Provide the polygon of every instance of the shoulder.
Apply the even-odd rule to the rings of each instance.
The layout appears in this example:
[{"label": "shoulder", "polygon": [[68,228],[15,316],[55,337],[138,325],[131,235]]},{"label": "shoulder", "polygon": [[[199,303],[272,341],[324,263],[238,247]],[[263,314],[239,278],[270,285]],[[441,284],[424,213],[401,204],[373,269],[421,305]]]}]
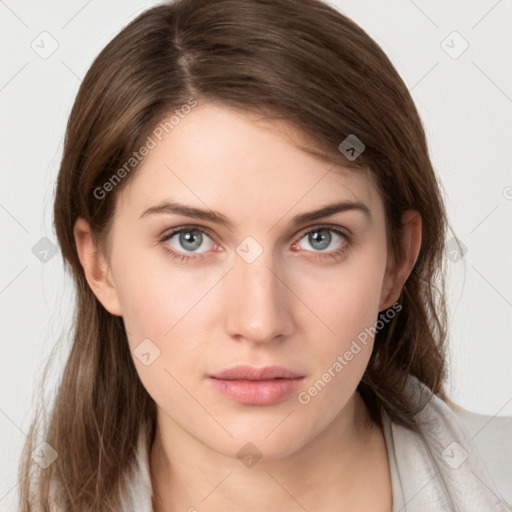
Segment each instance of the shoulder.
[{"label": "shoulder", "polygon": [[[459,414],[450,406],[434,394],[416,378],[410,376],[405,391],[411,403],[419,408],[416,418],[419,430],[413,431],[392,422],[384,415],[383,419],[384,433],[387,441],[395,496],[396,491],[397,503],[402,503],[404,510],[413,511],[429,510],[434,504],[437,511],[468,510],[484,512],[510,510],[507,502],[510,498],[510,488],[506,489],[511,476],[510,464],[503,464],[503,471],[496,481],[494,473],[501,470],[494,467],[494,463],[489,463],[488,448],[481,454],[477,435],[466,426],[466,421],[475,421],[474,415],[458,410]],[[498,421],[494,428],[501,429],[506,422]],[[506,430],[499,433],[504,443],[507,437]],[[489,470],[487,465],[493,465],[493,470]],[[478,427],[474,422],[473,428]]]},{"label": "shoulder", "polygon": [[120,512],[152,512],[152,502],[153,492],[151,479],[150,462],[150,444],[147,432],[142,429],[139,434],[137,447],[131,467],[127,471],[124,476],[121,498],[121,507]]},{"label": "shoulder", "polygon": [[471,412],[449,401],[449,406],[454,412],[460,422],[464,425],[477,448],[497,489],[507,503],[512,504],[512,417],[489,416]]}]

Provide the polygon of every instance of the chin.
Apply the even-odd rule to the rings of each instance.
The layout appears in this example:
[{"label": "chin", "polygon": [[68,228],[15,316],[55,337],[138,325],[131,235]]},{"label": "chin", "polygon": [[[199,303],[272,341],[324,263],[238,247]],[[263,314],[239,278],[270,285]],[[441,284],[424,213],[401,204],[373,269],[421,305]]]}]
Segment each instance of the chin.
[{"label": "chin", "polygon": [[[273,429],[266,426],[263,428],[254,427],[250,429],[242,429],[238,432],[231,430],[233,438],[228,438],[224,436],[215,440],[203,441],[211,449],[222,455],[231,458],[236,458],[249,467],[258,461],[282,459],[294,454],[306,445],[310,439],[307,437],[309,432],[302,429],[286,428],[281,425],[276,430],[269,434]],[[274,422],[274,427],[278,424],[280,420]]]}]

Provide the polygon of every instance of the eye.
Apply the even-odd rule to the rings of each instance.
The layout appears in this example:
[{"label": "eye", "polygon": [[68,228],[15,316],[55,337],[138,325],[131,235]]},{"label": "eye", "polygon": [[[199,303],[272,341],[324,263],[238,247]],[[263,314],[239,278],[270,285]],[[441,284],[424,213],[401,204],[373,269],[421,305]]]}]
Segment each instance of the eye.
[{"label": "eye", "polygon": [[328,226],[321,226],[310,230],[303,234],[299,241],[294,245],[292,249],[298,247],[309,252],[317,253],[312,255],[313,258],[332,258],[336,260],[343,256],[347,250],[349,245],[349,236],[336,227]]},{"label": "eye", "polygon": [[[165,234],[160,240],[163,244],[165,249],[174,259],[178,259],[182,262],[185,262],[192,258],[203,259],[202,253],[211,250],[215,244],[208,234],[204,230],[193,227],[184,226],[173,230],[169,233]],[[199,250],[202,246],[203,250]]]},{"label": "eye", "polygon": [[[203,254],[215,249],[217,245],[204,229],[193,226],[182,226],[164,234],[160,241],[165,249],[171,256],[173,260],[178,260],[182,264],[192,260],[201,261],[207,258]],[[297,248],[311,254],[306,257],[314,260],[326,258],[330,258],[337,261],[344,256],[349,247],[350,237],[338,227],[330,226],[320,226],[305,232],[292,247],[292,251],[297,252]]]}]

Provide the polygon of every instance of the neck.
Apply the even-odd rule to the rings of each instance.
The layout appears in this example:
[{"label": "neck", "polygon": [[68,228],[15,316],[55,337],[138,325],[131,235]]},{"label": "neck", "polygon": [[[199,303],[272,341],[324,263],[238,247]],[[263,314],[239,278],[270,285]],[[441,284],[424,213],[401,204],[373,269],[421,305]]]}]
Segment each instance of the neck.
[{"label": "neck", "polygon": [[[386,449],[381,430],[370,418],[365,405],[359,394],[355,393],[346,406],[323,432],[299,450],[284,458],[270,460],[262,459],[248,468],[239,460],[215,452],[196,439],[188,436],[181,428],[162,436],[163,429],[158,426],[151,452],[150,463],[154,495],[153,506],[154,512],[189,511],[199,510],[220,511],[243,510],[248,511],[302,509],[319,511],[330,510],[390,510],[391,498],[389,471]],[[372,508],[371,503],[379,503],[379,508]]]}]

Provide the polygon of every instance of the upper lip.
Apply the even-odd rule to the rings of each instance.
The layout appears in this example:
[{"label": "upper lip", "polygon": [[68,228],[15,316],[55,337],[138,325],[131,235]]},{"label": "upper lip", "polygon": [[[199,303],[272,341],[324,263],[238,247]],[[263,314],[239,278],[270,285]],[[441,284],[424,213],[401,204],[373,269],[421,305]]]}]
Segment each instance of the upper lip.
[{"label": "upper lip", "polygon": [[303,377],[304,376],[280,366],[275,365],[260,367],[256,367],[248,365],[238,365],[219,372],[210,376],[217,379],[232,380],[269,380],[279,378],[286,378],[290,379]]}]

